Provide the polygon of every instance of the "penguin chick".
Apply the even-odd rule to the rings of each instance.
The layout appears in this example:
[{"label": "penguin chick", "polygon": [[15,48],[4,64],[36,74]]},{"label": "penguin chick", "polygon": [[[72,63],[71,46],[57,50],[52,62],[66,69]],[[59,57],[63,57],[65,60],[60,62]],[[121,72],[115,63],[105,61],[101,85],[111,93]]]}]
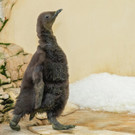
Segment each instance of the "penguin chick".
[{"label": "penguin chick", "polygon": [[11,121],[10,122],[10,127],[14,130],[20,131],[20,127],[18,124],[21,118],[26,114],[30,114],[30,121],[34,117],[36,113],[41,113],[45,112],[47,113],[47,117],[49,121],[52,125],[53,129],[58,130],[65,130],[76,127],[73,125],[63,125],[58,122],[56,118],[61,114],[66,104],[68,98],[69,92],[68,70],[66,56],[62,50],[58,45],[55,36],[53,35],[52,26],[55,20],[58,15],[62,10],[63,9],[58,9],[60,10],[48,12],[44,12],[39,15],[37,22],[37,35],[39,39],[39,44],[37,48],[37,50],[33,56],[25,72],[22,82],[21,87],[21,91],[17,99],[16,104],[14,110],[14,115]]}]

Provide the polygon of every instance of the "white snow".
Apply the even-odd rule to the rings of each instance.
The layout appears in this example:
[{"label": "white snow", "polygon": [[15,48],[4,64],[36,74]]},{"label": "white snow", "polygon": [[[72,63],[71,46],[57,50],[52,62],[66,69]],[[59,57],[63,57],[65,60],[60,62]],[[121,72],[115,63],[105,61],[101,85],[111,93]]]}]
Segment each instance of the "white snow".
[{"label": "white snow", "polygon": [[128,77],[124,76],[112,75],[108,73],[103,73],[99,74],[94,74],[82,80],[76,82],[72,84],[70,84],[70,92],[69,101],[78,105],[81,107],[85,107],[90,108],[93,110],[97,110],[113,112],[126,112],[135,113],[135,77]]}]

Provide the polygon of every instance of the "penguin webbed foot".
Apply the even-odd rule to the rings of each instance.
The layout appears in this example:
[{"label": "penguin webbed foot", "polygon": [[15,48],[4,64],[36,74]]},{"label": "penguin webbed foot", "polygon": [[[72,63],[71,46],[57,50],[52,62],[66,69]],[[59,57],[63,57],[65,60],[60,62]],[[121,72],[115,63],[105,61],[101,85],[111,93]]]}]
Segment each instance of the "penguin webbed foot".
[{"label": "penguin webbed foot", "polygon": [[18,124],[22,116],[20,115],[14,115],[12,120],[11,120],[9,125],[11,128],[12,129],[18,131],[21,129],[19,125]]},{"label": "penguin webbed foot", "polygon": [[52,128],[55,130],[67,130],[75,127],[75,125],[63,125],[57,121],[56,117],[52,116],[51,114],[47,114],[48,118],[48,121],[52,124]]},{"label": "penguin webbed foot", "polygon": [[59,124],[61,125],[53,124],[52,125],[53,129],[56,130],[67,130],[73,128],[75,128],[75,125],[65,125]]},{"label": "penguin webbed foot", "polygon": [[18,131],[20,131],[21,127],[20,129],[20,126],[15,123],[16,122],[10,121],[10,125],[11,129]]}]

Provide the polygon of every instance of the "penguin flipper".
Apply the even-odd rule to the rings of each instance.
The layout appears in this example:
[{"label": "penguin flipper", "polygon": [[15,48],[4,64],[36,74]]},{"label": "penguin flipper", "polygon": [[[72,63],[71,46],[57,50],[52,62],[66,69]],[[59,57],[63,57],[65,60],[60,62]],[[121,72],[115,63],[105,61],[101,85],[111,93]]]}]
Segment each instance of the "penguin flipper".
[{"label": "penguin flipper", "polygon": [[39,65],[35,67],[33,74],[34,87],[35,95],[35,108],[33,109],[37,109],[41,107],[42,100],[44,91],[44,87],[43,76],[43,72],[42,71],[43,67],[40,65]]}]

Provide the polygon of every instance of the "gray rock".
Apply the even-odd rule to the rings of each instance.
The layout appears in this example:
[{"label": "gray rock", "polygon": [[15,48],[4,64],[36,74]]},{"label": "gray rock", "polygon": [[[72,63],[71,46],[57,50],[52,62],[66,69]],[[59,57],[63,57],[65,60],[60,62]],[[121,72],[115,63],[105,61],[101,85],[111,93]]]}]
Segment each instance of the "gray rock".
[{"label": "gray rock", "polygon": [[0,89],[0,95],[4,94],[3,88],[1,86]]},{"label": "gray rock", "polygon": [[0,105],[3,101],[2,98],[1,100],[0,98]]},{"label": "gray rock", "polygon": [[4,90],[10,88],[14,87],[13,86],[12,84],[6,84],[1,86]]},{"label": "gray rock", "polygon": [[[5,60],[4,59],[0,59],[0,67],[4,65],[5,65]],[[0,56],[0,58],[1,58],[1,57]]]},{"label": "gray rock", "polygon": [[11,89],[7,89],[6,91],[15,102],[16,100],[16,99],[20,92],[20,88],[9,88]]},{"label": "gray rock", "polygon": [[19,78],[18,79],[19,75],[18,73],[20,66],[24,65],[23,64],[23,55],[17,55],[19,56],[14,56],[7,59],[6,64],[6,68],[8,72],[9,72],[11,76],[11,80],[14,81],[14,80],[18,80]]},{"label": "gray rock", "polygon": [[23,52],[22,46],[21,48],[20,46],[13,44],[9,44],[11,45],[7,46],[7,48],[9,56],[13,56],[21,52]]},{"label": "gray rock", "polygon": [[[16,84],[14,82],[10,83],[12,84],[12,88],[17,88]],[[11,88],[11,87],[10,86],[10,88]]]},{"label": "gray rock", "polygon": [[0,84],[10,83],[11,81],[11,79],[10,78],[6,78],[4,75],[0,74]]},{"label": "gray rock", "polygon": [[20,54],[18,53],[23,52],[23,50],[20,46],[13,44],[11,44],[7,46],[6,45],[0,46],[0,54],[2,54],[2,57],[0,57],[1,58],[8,58],[15,55]]},{"label": "gray rock", "polygon": [[19,77],[17,78],[22,79],[25,71],[28,65],[29,64],[24,64],[24,66],[23,64],[19,70],[19,75],[18,73]]},{"label": "gray rock", "polygon": [[6,71],[6,74],[9,79],[11,76],[9,71]]},{"label": "gray rock", "polygon": [[3,111],[4,107],[4,105],[0,105],[0,111]]},{"label": "gray rock", "polygon": [[[5,48],[4,48],[0,46],[0,59],[4,59],[5,58],[5,54],[4,51],[5,53]],[[0,61],[0,65],[3,65],[1,63]]]},{"label": "gray rock", "polygon": [[[11,81],[16,81],[22,79],[25,71],[30,60],[31,60],[32,54],[24,53],[24,50],[20,46],[13,44],[8,44],[10,45],[5,46],[7,45],[0,45],[0,74],[1,72],[0,77],[0,85],[3,84],[7,83],[11,83]],[[12,85],[8,85],[5,89],[9,88],[11,87],[8,87]],[[3,75],[3,71],[5,74],[7,75]],[[4,0],[4,2],[6,1],[8,0]]]},{"label": "gray rock", "polygon": [[3,94],[2,96],[2,100],[3,99],[5,100],[9,98],[9,94]]},{"label": "gray rock", "polygon": [[19,88],[21,85],[22,80],[18,80],[14,82],[16,86],[16,88]]},{"label": "gray rock", "polygon": [[0,112],[0,117],[3,117],[5,115],[1,113]]}]

